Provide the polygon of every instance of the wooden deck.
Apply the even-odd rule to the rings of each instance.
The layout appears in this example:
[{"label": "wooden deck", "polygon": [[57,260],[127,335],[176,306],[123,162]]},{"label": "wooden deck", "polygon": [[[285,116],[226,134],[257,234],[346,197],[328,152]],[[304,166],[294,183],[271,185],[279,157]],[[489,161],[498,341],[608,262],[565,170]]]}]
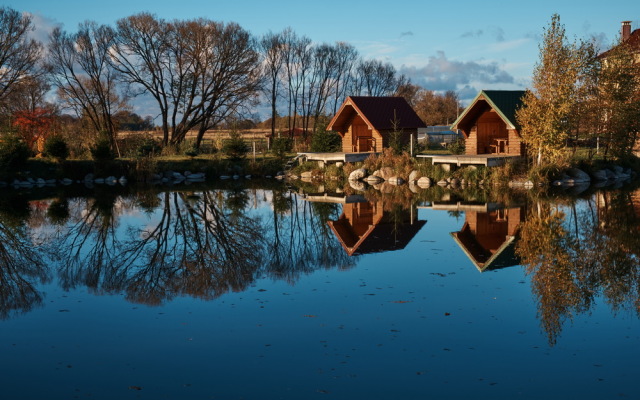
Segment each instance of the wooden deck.
[{"label": "wooden deck", "polygon": [[513,161],[520,158],[520,156],[489,154],[482,154],[480,155],[417,155],[416,158],[431,158],[433,165],[442,165],[446,170],[452,167],[473,166],[471,165],[491,167],[503,165],[508,162]]},{"label": "wooden deck", "polygon": [[350,153],[340,152],[321,153],[317,152],[308,152],[306,153],[297,153],[298,157],[304,158],[307,161],[315,161],[322,162],[325,164],[329,163],[342,162],[359,162],[363,161],[370,156],[379,153],[371,152]]}]

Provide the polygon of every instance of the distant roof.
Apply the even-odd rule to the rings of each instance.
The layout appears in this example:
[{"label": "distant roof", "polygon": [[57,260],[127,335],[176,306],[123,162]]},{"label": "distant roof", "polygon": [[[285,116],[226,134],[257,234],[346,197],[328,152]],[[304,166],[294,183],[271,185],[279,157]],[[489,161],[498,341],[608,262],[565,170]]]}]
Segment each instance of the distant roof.
[{"label": "distant roof", "polygon": [[397,129],[414,128],[423,128],[427,126],[403,97],[381,96],[349,96],[328,125],[327,130],[334,130],[343,126],[349,122],[353,114],[356,113],[362,117],[368,125],[377,130],[387,130],[394,129],[393,122],[397,121]]},{"label": "distant roof", "polygon": [[[625,41],[615,46],[616,47],[622,44],[631,46],[631,47],[636,53],[640,53],[640,29],[635,29]],[[610,52],[613,49],[609,49],[598,56],[599,57],[607,57]]]},{"label": "distant roof", "polygon": [[451,129],[457,129],[458,124],[465,119],[471,110],[475,108],[479,101],[486,101],[500,116],[510,129],[520,129],[516,119],[516,111],[522,104],[522,100],[526,92],[522,90],[482,90],[458,118],[451,127]]}]

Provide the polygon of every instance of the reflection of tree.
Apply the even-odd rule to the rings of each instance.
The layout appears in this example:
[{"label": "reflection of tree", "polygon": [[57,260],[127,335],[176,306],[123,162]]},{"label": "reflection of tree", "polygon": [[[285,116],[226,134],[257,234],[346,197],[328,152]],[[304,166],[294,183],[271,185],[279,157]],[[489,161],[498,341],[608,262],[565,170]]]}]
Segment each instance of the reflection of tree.
[{"label": "reflection of tree", "polygon": [[[13,312],[26,312],[42,303],[42,295],[36,290],[35,285],[39,282],[46,282],[48,278],[48,271],[44,262],[39,253],[39,249],[35,246],[27,232],[25,222],[16,217],[24,214],[15,212],[15,207],[6,207],[10,205],[15,206],[21,204],[15,198],[10,201],[3,201],[0,216],[0,319],[6,318]],[[17,210],[29,209],[25,201]]]},{"label": "reflection of tree", "polygon": [[185,294],[203,298],[214,298],[230,290],[237,291],[245,289],[252,281],[262,258],[262,227],[259,219],[236,213],[227,208],[219,192],[205,191],[198,198],[180,193],[165,193],[160,220],[155,226],[144,231],[140,239],[134,239],[138,232],[134,231],[131,239],[123,249],[117,261],[121,274],[126,277],[125,289],[132,300],[154,303],[175,295]]},{"label": "reflection of tree", "polygon": [[539,203],[533,207],[521,229],[521,238],[517,246],[517,252],[532,280],[532,290],[538,301],[539,316],[543,327],[548,336],[550,344],[554,344],[561,331],[563,323],[574,315],[589,311],[594,304],[596,296],[602,295],[614,311],[624,308],[639,310],[640,302],[640,268],[638,250],[640,246],[638,235],[628,233],[638,231],[638,215],[634,212],[633,203],[628,193],[609,192],[597,195],[595,200],[589,200],[579,208],[574,204],[561,211],[558,206]]},{"label": "reflection of tree", "polygon": [[325,268],[338,267],[347,268],[355,264],[355,260],[350,260],[345,255],[340,245],[334,238],[326,223],[330,216],[339,217],[339,207],[334,204],[320,204],[303,201],[297,198],[297,194],[273,191],[273,218],[272,222],[273,230],[268,240],[267,253],[269,257],[266,265],[267,273],[278,279],[283,279],[289,282],[293,282],[302,274],[309,273],[320,267]]},{"label": "reflection of tree", "polygon": [[72,288],[79,284],[99,292],[105,285],[103,279],[111,275],[107,270],[112,269],[112,261],[119,252],[116,231],[117,218],[113,211],[117,197],[106,191],[93,198],[87,198],[75,199],[71,208],[74,215],[70,216],[71,221],[61,240],[53,244],[58,247],[53,251],[56,255],[63,258],[59,273],[61,284],[65,290]]},{"label": "reflection of tree", "polygon": [[[114,210],[116,203],[121,206],[125,202],[119,199],[111,202],[111,207],[106,207],[107,200],[83,201],[77,204],[81,211],[59,243],[58,254],[65,255],[60,272],[61,280],[67,289],[81,283],[97,291],[116,292],[125,291],[131,301],[157,304],[165,299],[182,294],[205,298],[215,297],[230,290],[242,290],[252,281],[254,271],[259,267],[262,254],[262,228],[259,220],[233,211],[227,207],[222,192],[207,191],[200,193],[166,192],[161,195],[158,209],[149,215],[151,221],[145,229],[130,225],[124,233],[119,232]],[[140,200],[148,205],[154,203],[154,197],[147,194]]]}]

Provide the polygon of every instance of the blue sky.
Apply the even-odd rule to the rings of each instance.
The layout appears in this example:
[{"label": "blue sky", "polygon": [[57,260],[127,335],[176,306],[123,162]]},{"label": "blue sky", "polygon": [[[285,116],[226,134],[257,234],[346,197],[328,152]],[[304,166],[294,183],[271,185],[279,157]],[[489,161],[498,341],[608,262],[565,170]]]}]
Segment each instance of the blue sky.
[{"label": "blue sky", "polygon": [[587,38],[594,35],[605,49],[618,38],[621,20],[635,21],[634,28],[640,27],[640,1],[564,0],[511,1],[491,0],[480,1],[460,0],[445,1],[419,0],[352,0],[348,1],[326,0],[317,2],[285,0],[213,0],[205,1],[183,0],[166,1],[162,0],[116,0],[101,2],[62,0],[4,0],[3,5],[32,14],[40,29],[37,33],[46,38],[45,32],[53,26],[62,24],[66,30],[74,31],[80,21],[91,20],[112,25],[119,19],[145,10],[165,19],[185,19],[203,17],[226,22],[235,22],[256,35],[291,27],[296,33],[307,36],[317,42],[345,41],[354,45],[362,56],[391,62],[398,70],[411,78],[413,82],[432,90],[455,90],[463,100],[473,98],[480,89],[522,89],[529,85],[531,73],[538,56],[538,46],[542,32],[554,13],[558,13],[569,37]]}]

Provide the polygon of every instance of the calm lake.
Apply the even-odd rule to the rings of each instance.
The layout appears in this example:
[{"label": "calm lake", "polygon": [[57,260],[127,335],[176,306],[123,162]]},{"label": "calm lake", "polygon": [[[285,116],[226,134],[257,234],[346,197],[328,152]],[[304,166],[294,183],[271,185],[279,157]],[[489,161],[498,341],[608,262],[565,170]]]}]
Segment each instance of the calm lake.
[{"label": "calm lake", "polygon": [[640,191],[634,188],[594,191],[575,196],[563,193],[547,196],[528,193],[490,195],[479,191],[449,192],[437,186],[414,194],[405,188],[369,193],[325,193],[321,188],[289,189],[277,183],[231,182],[225,187],[202,186],[139,190],[111,187],[61,192],[3,189],[0,198],[0,393],[1,399],[506,399],[585,399],[640,398],[638,379],[640,352]]}]

